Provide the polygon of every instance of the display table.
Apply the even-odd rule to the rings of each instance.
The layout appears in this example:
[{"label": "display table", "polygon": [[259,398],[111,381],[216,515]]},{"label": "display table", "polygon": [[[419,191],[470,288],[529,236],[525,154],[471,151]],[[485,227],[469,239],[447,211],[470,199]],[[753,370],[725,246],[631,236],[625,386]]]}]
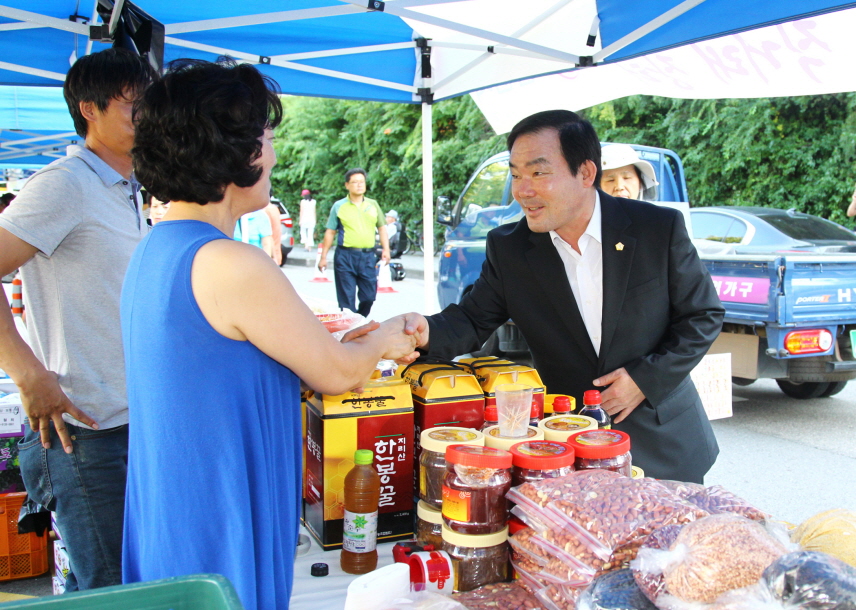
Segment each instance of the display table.
[{"label": "display table", "polygon": [[[357,576],[344,573],[340,568],[340,550],[324,551],[313,537],[302,526],[300,532],[310,537],[312,546],[307,554],[296,558],[294,568],[294,581],[292,594],[289,610],[343,610],[348,586]],[[378,545],[378,567],[382,567],[393,563],[392,550],[395,543],[391,542]],[[313,577],[310,573],[311,564],[325,562],[329,567],[329,575],[324,577]]]}]

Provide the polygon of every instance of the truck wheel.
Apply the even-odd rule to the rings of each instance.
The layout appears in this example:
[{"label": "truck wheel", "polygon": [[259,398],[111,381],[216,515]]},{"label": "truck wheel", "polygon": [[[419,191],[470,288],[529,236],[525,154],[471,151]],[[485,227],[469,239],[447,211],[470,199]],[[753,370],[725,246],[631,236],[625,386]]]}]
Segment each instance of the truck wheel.
[{"label": "truck wheel", "polygon": [[739,386],[748,386],[752,384],[757,380],[753,379],[743,378],[737,377],[732,377],[732,383]]},{"label": "truck wheel", "polygon": [[834,382],[830,382],[828,387],[821,395],[821,397],[830,397],[839,393],[843,390],[847,383],[847,381],[838,381]]},{"label": "truck wheel", "polygon": [[782,379],[777,379],[776,382],[782,391],[787,395],[793,398],[800,399],[811,399],[821,397],[828,388],[830,384],[829,382],[807,382],[797,383]]}]

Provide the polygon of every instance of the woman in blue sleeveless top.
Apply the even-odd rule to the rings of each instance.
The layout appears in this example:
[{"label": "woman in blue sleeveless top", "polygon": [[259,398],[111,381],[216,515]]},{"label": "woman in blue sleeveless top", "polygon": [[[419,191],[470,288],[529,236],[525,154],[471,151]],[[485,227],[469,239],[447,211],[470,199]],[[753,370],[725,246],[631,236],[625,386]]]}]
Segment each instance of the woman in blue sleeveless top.
[{"label": "woman in blue sleeveless top", "polygon": [[246,610],[288,608],[297,535],[301,478],[300,379],[316,391],[337,394],[364,383],[380,358],[412,357],[414,338],[403,333],[404,321],[398,318],[357,331],[349,342],[339,344],[316,319],[269,256],[257,248],[231,240],[237,218],[269,204],[270,172],[276,160],[271,142],[272,130],[281,120],[281,106],[270,82],[249,65],[184,61],[148,90],[136,110],[136,142],[133,154],[138,179],[159,200],[172,202],[167,215],[137,248],[126,276],[120,303],[130,406],[130,443],[124,531],[123,575],[125,583],[198,573],[222,573],[233,583]]}]

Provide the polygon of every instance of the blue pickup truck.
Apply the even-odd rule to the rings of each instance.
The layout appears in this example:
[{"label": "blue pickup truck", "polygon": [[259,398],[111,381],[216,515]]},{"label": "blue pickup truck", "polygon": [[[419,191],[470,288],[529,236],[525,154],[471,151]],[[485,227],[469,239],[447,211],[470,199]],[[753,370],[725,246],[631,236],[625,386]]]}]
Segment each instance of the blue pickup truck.
[{"label": "blue pickup truck", "polygon": [[[712,277],[726,311],[724,328],[709,353],[731,353],[733,382],[744,386],[760,378],[773,378],[787,395],[798,398],[814,398],[839,393],[850,379],[856,378],[856,360],[853,346],[856,341],[856,254],[795,252],[741,255],[729,254],[727,244],[711,249],[705,235],[693,236],[683,164],[677,153],[664,149],[633,145],[641,158],[653,164],[660,184],[657,203],[683,210],[689,230]],[[439,206],[438,222],[447,226],[444,247],[440,255],[438,294],[441,307],[460,301],[479,276],[485,257],[486,233],[499,225],[519,221],[523,216],[521,206],[512,198],[507,151],[488,158],[474,173],[455,205]],[[528,352],[528,345],[512,321],[507,322],[485,343],[478,355]]]}]

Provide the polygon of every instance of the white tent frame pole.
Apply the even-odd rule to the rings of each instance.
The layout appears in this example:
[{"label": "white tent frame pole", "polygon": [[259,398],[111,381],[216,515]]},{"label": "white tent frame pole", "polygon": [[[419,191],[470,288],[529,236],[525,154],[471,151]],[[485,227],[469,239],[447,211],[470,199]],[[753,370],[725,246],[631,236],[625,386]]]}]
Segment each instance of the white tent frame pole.
[{"label": "white tent frame pole", "polygon": [[[98,4],[98,0],[94,0],[93,3],[92,16],[90,22],[91,25],[97,25],[99,20],[99,15],[97,10]],[[93,40],[88,39],[86,45],[85,51],[85,55],[90,55],[92,50],[93,44]]]},{"label": "white tent frame pole", "polygon": [[46,26],[39,24],[23,22],[19,22],[17,23],[12,23],[4,24],[0,25],[0,32],[5,31],[10,31],[41,28]]},{"label": "white tent frame pole", "polygon": [[380,45],[376,45],[335,49],[314,52],[296,53],[270,56],[271,58],[286,61],[291,61],[348,55],[352,55],[415,48],[415,42],[403,42]]},{"label": "white tent frame pole", "polygon": [[32,75],[64,82],[66,75],[30,67],[0,61],[0,70],[7,70]]},{"label": "white tent frame pole", "polygon": [[[445,42],[429,40],[428,45],[435,48],[442,48],[468,50],[484,53],[471,63],[484,61],[492,56],[501,54],[532,58],[544,61],[554,61],[564,64],[569,63],[553,57],[546,57],[540,54],[533,53],[529,51],[502,46],[492,46],[481,44],[476,44]],[[450,81],[450,76],[442,82]]]},{"label": "white tent frame pole", "polygon": [[423,101],[422,106],[422,169],[423,213],[423,252],[424,274],[424,295],[423,314],[428,315],[436,313],[434,304],[435,292],[434,237],[433,229],[434,223],[433,190],[433,159],[432,142],[433,130],[432,105]]},{"label": "white tent frame pole", "polygon": [[212,19],[170,24],[165,24],[165,31],[167,35],[232,28],[299,20],[304,20],[358,13],[366,10],[355,6],[343,5],[311,9],[303,9],[234,17]]},{"label": "white tent frame pole", "polygon": [[593,55],[593,62],[596,64],[648,34],[706,1],[704,0],[686,0],[668,11],[599,51]]},{"label": "white tent frame pole", "polygon": [[[384,9],[385,13],[419,22],[438,26],[449,30],[500,43],[530,51],[537,54],[554,58],[571,63],[579,63],[579,56],[554,49],[474,27],[467,26],[451,21],[417,12],[404,8],[399,8],[394,2],[386,2]],[[359,5],[359,0],[340,0],[355,5]]]},{"label": "white tent frame pole", "polygon": [[[165,26],[167,35],[266,24],[300,20],[304,20],[366,12],[370,12],[366,6],[347,4],[309,9],[302,9],[215,19],[169,24]],[[450,2],[457,2],[461,0],[398,0],[397,5],[402,6],[412,6],[442,4]]]},{"label": "white tent frame pole", "polygon": [[71,32],[77,34],[89,36],[89,26],[66,20],[0,5],[0,16],[42,26]]},{"label": "white tent frame pole", "polygon": [[35,147],[31,149],[24,149],[0,153],[0,161],[24,157],[39,155],[58,157],[66,156],[65,151],[68,145],[55,146],[49,146]]},{"label": "white tent frame pole", "polygon": [[108,30],[111,37],[114,34],[119,21],[124,4],[124,0],[114,0],[114,4],[113,8],[111,12],[111,17]]},{"label": "white tent frame pole", "polygon": [[[405,85],[388,81],[355,75],[347,73],[271,58],[270,64],[289,69],[326,76],[343,80],[347,80],[410,93],[417,93],[417,88],[411,85]],[[165,37],[165,43],[172,45],[220,55],[225,55],[255,63],[259,63],[260,55],[222,48],[204,44],[196,43],[172,37]]]},{"label": "white tent frame pole", "polygon": [[[435,92],[441,89],[446,84],[455,80],[464,74],[470,71],[488,59],[495,53],[521,54],[531,57],[530,53],[526,51],[501,47],[489,51],[485,49],[485,53],[461,68],[435,84],[434,89]],[[516,31],[512,35],[515,37],[521,36],[540,24],[559,10],[574,0],[560,0],[547,10]],[[447,44],[440,43],[431,45],[436,47],[457,48],[464,48],[451,44]],[[552,60],[555,58],[548,58]]]},{"label": "white tent frame pole", "polygon": [[68,132],[64,133],[50,135],[46,135],[24,139],[14,140],[10,140],[2,143],[0,146],[5,149],[12,145],[21,145],[66,138],[79,135],[75,132]]}]

